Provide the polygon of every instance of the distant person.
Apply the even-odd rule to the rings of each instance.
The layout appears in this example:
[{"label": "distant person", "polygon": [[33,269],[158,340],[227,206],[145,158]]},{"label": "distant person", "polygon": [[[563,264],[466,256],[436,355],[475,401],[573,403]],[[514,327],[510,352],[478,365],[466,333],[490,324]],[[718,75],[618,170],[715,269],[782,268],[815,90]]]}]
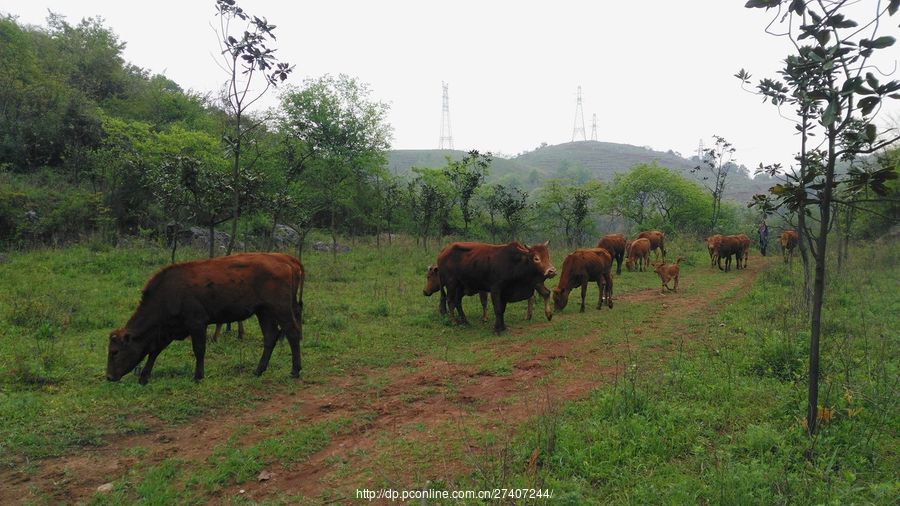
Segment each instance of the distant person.
[{"label": "distant person", "polygon": [[759,238],[759,245],[760,251],[762,256],[765,256],[768,242],[768,237],[769,231],[765,220],[763,220],[759,226],[758,230]]}]

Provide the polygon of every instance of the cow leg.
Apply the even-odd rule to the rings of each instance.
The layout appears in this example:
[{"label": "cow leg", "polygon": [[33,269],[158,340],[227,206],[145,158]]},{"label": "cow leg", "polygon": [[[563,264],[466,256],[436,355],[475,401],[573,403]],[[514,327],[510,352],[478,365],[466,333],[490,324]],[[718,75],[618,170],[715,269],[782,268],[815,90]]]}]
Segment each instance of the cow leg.
[{"label": "cow leg", "polygon": [[605,292],[604,283],[602,276],[597,280],[598,289],[599,291],[597,309],[602,309]]},{"label": "cow leg", "polygon": [[611,274],[605,274],[606,295],[607,307],[612,310],[613,306],[613,301],[612,303],[613,295],[613,278]]},{"label": "cow leg", "polygon": [[279,334],[276,322],[272,315],[265,311],[260,311],[257,315],[260,327],[264,337],[263,342],[264,347],[262,356],[255,372],[256,376],[260,376],[267,368]]},{"label": "cow leg", "polygon": [[150,375],[156,359],[160,355],[161,350],[157,350],[153,349],[149,354],[146,362],[140,373],[139,380],[139,385],[146,385],[149,381]]},{"label": "cow leg", "polygon": [[243,340],[244,336],[244,328],[243,321],[239,321],[238,324],[238,336],[237,336],[239,340]]},{"label": "cow leg", "polygon": [[553,307],[550,302],[551,296],[551,291],[545,286],[541,283],[534,288],[541,296],[544,301],[544,306],[545,316],[548,321],[552,320],[553,312]]},{"label": "cow leg", "polygon": [[532,293],[532,296],[528,298],[527,303],[527,305],[526,320],[530,321],[532,320],[533,312],[534,300],[534,296]]},{"label": "cow leg", "polygon": [[206,335],[206,325],[204,324],[196,327],[190,331],[193,351],[195,358],[195,367],[194,380],[199,381],[203,379],[204,375],[204,365],[206,345],[207,336]]},{"label": "cow leg", "polygon": [[483,291],[479,291],[479,297],[483,312],[482,315],[482,323],[488,322],[488,312],[487,308],[488,300],[488,293]]},{"label": "cow leg", "polygon": [[581,313],[585,312],[585,302],[587,290],[587,285],[589,284],[585,281],[583,281],[580,286],[581,290],[581,300],[580,311]]},{"label": "cow leg", "polygon": [[617,265],[616,273],[617,275],[621,275],[621,267],[623,260],[622,255],[618,255],[616,259]]},{"label": "cow leg", "polygon": [[491,298],[495,316],[495,322],[494,331],[498,334],[504,330],[506,330],[504,319],[504,315],[506,303],[502,297],[502,293],[498,286],[491,289]]},{"label": "cow leg", "polygon": [[455,287],[448,287],[447,290],[446,303],[447,301],[447,311],[452,325],[458,324],[457,314],[456,307],[459,302],[457,296],[457,291],[460,291]]},{"label": "cow leg", "polygon": [[444,286],[441,286],[440,292],[439,313],[441,315],[445,315],[447,312],[447,292]]},{"label": "cow leg", "polygon": [[221,332],[222,323],[217,323],[215,329],[213,336],[208,340],[211,342],[217,342]]},{"label": "cow leg", "polygon": [[465,315],[462,303],[463,294],[463,290],[459,289],[456,301],[456,309],[459,315],[460,322],[465,325],[468,325],[467,317]]},{"label": "cow leg", "polygon": [[[278,323],[285,335],[291,349],[292,363],[291,376],[299,379],[301,367],[301,354],[300,350],[301,334],[300,322],[297,321],[293,313],[279,315]],[[277,335],[275,340],[277,341]]]},{"label": "cow leg", "polygon": [[674,279],[674,287],[673,291],[677,291],[679,279],[678,275],[676,275]]}]

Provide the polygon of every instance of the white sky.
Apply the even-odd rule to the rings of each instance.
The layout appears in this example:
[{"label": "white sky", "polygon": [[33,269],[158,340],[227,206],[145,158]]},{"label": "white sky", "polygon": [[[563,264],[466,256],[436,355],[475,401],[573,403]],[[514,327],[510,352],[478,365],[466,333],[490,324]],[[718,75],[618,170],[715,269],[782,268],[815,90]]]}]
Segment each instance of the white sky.
[{"label": "white sky", "polygon": [[[394,129],[394,149],[439,147],[442,80],[449,83],[452,128],[455,148],[487,150],[512,155],[546,142],[552,144],[571,141],[577,86],[583,87],[585,130],[590,139],[592,112],[598,115],[598,139],[679,151],[689,157],[702,137],[709,146],[713,134],[723,135],[737,147],[737,161],[753,168],[760,162],[789,164],[798,144],[791,124],[780,118],[774,108],[742,90],[733,74],[743,66],[756,77],[774,76],[783,57],[789,53],[788,41],[762,32],[772,14],[743,8],[744,0],[593,2],[459,1],[310,1],[238,0],[240,7],[277,25],[279,58],[297,65],[291,82],[328,73],[347,73],[371,84],[375,98],[391,103],[390,121]],[[87,16],[101,15],[127,45],[124,55],[132,63],[168,76],[185,88],[203,92],[218,90],[225,76],[212,59],[218,47],[210,23],[214,21],[214,2],[194,0],[145,2],[88,0],[0,0],[0,12],[14,14],[24,23],[44,24],[48,9],[65,15],[72,24]],[[895,20],[882,24],[882,35],[900,36]],[[898,115],[900,101],[894,101],[881,115]],[[896,50],[881,67],[888,72],[895,67]],[[266,105],[277,102],[273,93]]]}]

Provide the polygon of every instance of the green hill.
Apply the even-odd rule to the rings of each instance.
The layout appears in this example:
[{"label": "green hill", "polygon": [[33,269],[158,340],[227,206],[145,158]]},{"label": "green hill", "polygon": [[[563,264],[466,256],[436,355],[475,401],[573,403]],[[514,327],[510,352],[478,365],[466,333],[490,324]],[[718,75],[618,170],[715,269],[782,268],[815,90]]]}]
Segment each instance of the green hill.
[{"label": "green hill", "polygon": [[[544,179],[563,177],[582,182],[591,179],[610,182],[617,173],[624,172],[636,164],[654,163],[680,172],[691,179],[699,179],[699,175],[692,174],[689,170],[697,165],[697,161],[684,158],[671,151],[663,152],[633,145],[593,141],[579,141],[541,147],[532,151],[523,153],[513,158],[495,158],[491,168],[490,180],[532,189],[541,185]],[[413,167],[440,167],[446,164],[445,157],[449,156],[457,161],[466,153],[461,150],[394,150],[389,152],[388,165],[393,174],[404,175]],[[726,198],[742,202],[747,201],[753,194],[763,192],[775,183],[769,178],[750,178],[745,171],[735,170],[729,177]]]}]

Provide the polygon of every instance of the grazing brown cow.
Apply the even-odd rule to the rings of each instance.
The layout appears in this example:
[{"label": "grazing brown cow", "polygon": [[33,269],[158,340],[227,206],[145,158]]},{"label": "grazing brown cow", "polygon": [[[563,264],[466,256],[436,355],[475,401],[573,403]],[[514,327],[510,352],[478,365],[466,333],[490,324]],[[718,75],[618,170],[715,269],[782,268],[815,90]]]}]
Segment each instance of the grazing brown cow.
[{"label": "grazing brown cow", "polygon": [[139,379],[140,384],[147,384],[156,358],[174,340],[182,340],[190,335],[195,358],[195,381],[203,378],[206,341],[206,328],[208,324],[240,321],[256,314],[264,337],[264,350],[256,371],[257,376],[265,371],[280,332],[286,335],[292,354],[292,376],[298,377],[301,368],[300,351],[304,273],[301,262],[293,257],[263,253],[250,253],[176,264],[164,268],[151,277],[144,289],[140,303],[125,327],[113,331],[109,336],[107,377],[111,381],[116,381],[136,367],[144,357],[148,357]]},{"label": "grazing brown cow", "polygon": [[[714,252],[717,258],[717,264],[720,270],[729,271],[732,263],[732,256],[736,256],[739,266],[741,257],[742,258],[744,250],[743,244],[737,236],[728,235],[730,236],[723,236],[718,243]],[[722,268],[722,259],[725,258],[725,269]]]},{"label": "grazing brown cow", "polygon": [[471,242],[456,242],[445,247],[438,256],[438,266],[441,283],[447,290],[448,309],[452,321],[456,321],[454,310],[458,311],[461,319],[465,323],[465,317],[460,302],[465,293],[489,291],[495,315],[494,331],[499,333],[505,329],[504,316],[506,303],[527,300],[537,290],[544,300],[545,314],[548,320],[552,318],[552,309],[549,303],[550,292],[543,284],[544,280],[551,278],[557,273],[550,260],[548,242],[527,247],[517,242],[499,245]]},{"label": "grazing brown cow", "polygon": [[799,244],[799,236],[795,230],[790,229],[783,231],[780,235],[779,240],[782,250],[784,259],[784,263],[788,263],[793,260],[794,248]]},{"label": "grazing brown cow", "polygon": [[715,266],[717,262],[717,255],[716,257],[717,246],[723,236],[720,234],[716,234],[709,237],[706,240],[708,251],[711,261],[711,267]]},{"label": "grazing brown cow", "polygon": [[626,266],[629,271],[633,271],[635,268],[635,262],[637,262],[637,269],[642,272],[645,270],[646,266],[649,266],[649,256],[651,249],[651,243],[649,239],[645,238],[641,238],[629,243],[627,250],[627,255]]},{"label": "grazing brown cow", "polygon": [[638,234],[637,239],[645,238],[649,240],[651,244],[651,248],[650,251],[656,251],[657,257],[661,251],[663,261],[665,259],[666,251],[664,243],[665,241],[665,235],[663,232],[656,230],[651,231],[645,231]]},{"label": "grazing brown cow", "polygon": [[[426,271],[426,283],[422,294],[429,297],[440,290],[439,312],[442,316],[447,313],[447,306],[446,301],[447,297],[445,288],[441,284],[438,268],[436,264],[432,264]],[[478,292],[483,311],[482,322],[488,322],[488,317],[487,308],[489,292],[483,291]],[[526,320],[531,320],[533,315],[533,308],[534,298],[533,296],[528,299],[526,316]],[[470,293],[468,292],[464,295],[474,295],[474,292]]]},{"label": "grazing brown cow", "polygon": [[[680,261],[684,258],[679,256],[674,264],[665,264],[664,262],[658,261],[653,263],[654,270],[660,277],[662,283],[661,292],[663,295],[666,289],[677,291],[679,280]],[[674,279],[674,288],[668,288],[668,282]]]},{"label": "grazing brown cow", "polygon": [[625,256],[626,242],[624,235],[620,234],[607,234],[599,240],[596,247],[606,249],[617,263],[616,274],[621,274],[621,266]]},{"label": "grazing brown cow", "polygon": [[737,237],[741,244],[742,249],[739,260],[737,263],[737,268],[739,269],[747,267],[747,263],[749,256],[749,251],[751,242],[749,238],[744,234],[738,234],[734,237]]},{"label": "grazing brown cow", "polygon": [[581,287],[581,299],[580,312],[585,312],[585,301],[588,284],[595,281],[598,285],[599,293],[597,309],[602,309],[604,298],[609,308],[613,306],[612,300],[613,282],[611,273],[612,257],[608,251],[602,248],[576,250],[565,257],[559,282],[552,292],[555,309],[562,311],[567,304],[569,294],[574,288]]}]

